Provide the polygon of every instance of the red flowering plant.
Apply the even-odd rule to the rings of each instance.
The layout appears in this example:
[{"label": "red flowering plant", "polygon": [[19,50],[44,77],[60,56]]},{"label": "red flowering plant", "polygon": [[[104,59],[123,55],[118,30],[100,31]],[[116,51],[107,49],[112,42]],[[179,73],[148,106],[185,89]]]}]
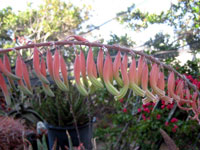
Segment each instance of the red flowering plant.
[{"label": "red flowering plant", "polygon": [[176,108],[176,104],[175,103],[169,104],[164,104],[166,103],[162,100],[158,107],[155,110],[155,103],[151,103],[143,104],[141,108],[138,108],[138,112],[139,116],[137,117],[141,118],[141,120],[133,126],[131,131],[135,134],[133,134],[133,139],[140,145],[141,149],[159,149],[163,142],[162,140],[162,136],[159,131],[160,127],[161,128],[166,131],[169,136],[173,139],[176,144],[180,149],[185,150],[190,149],[193,145],[193,148],[198,146],[197,138],[200,130],[200,128],[197,122],[193,120],[189,120],[185,121],[188,115],[184,112],[179,109],[174,109]]}]

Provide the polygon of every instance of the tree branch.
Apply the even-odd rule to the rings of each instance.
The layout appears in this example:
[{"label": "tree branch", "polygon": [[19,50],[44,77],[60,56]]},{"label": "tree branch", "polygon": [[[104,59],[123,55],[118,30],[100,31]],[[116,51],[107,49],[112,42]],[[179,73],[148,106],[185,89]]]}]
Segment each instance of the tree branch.
[{"label": "tree branch", "polygon": [[43,43],[37,43],[29,44],[22,46],[11,48],[4,49],[0,49],[0,54],[2,53],[6,53],[10,51],[17,50],[25,49],[30,48],[39,47],[50,46],[54,46],[59,45],[57,46],[64,45],[71,45],[69,46],[76,45],[83,45],[91,47],[103,47],[108,49],[109,50],[121,50],[119,51],[130,53],[133,57],[135,53],[136,54],[146,57],[149,60],[169,70],[169,71],[173,71],[176,75],[182,79],[187,83],[189,87],[195,91],[197,91],[200,97],[200,93],[196,86],[191,83],[186,77],[178,72],[173,68],[170,66],[163,63],[157,59],[150,55],[146,54],[141,50],[142,51],[138,51],[130,48],[123,47],[116,45],[108,45],[95,42],[91,42],[85,41],[87,42],[79,41],[72,41],[64,40],[62,41],[55,41]]}]

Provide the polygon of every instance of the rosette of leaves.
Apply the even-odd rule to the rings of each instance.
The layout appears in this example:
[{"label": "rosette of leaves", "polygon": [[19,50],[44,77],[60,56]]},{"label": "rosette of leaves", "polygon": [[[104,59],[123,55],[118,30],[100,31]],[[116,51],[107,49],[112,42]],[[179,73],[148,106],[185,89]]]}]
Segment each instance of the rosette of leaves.
[{"label": "rosette of leaves", "polygon": [[88,106],[87,106],[85,97],[81,96],[74,86],[70,86],[70,88],[69,92],[64,92],[55,87],[54,91],[55,97],[46,97],[41,95],[41,101],[34,101],[33,105],[35,110],[41,115],[46,122],[52,125],[57,126],[61,126],[61,127],[73,125],[74,123],[74,119],[76,119],[77,125],[82,125],[88,122],[89,121],[88,114]]}]

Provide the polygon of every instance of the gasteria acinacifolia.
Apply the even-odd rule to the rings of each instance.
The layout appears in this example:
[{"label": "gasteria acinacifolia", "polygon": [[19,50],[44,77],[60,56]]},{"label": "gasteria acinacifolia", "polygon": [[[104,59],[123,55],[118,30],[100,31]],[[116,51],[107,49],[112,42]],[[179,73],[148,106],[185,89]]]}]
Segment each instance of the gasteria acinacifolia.
[{"label": "gasteria acinacifolia", "polygon": [[[76,87],[81,94],[85,96],[89,96],[97,89],[106,87],[107,90],[113,95],[116,100],[120,100],[126,95],[128,90],[132,90],[135,95],[143,97],[142,102],[145,104],[151,102],[156,102],[162,99],[167,104],[171,104],[172,102],[176,102],[179,108],[187,111],[191,111],[195,114],[192,118],[197,120],[200,124],[199,116],[200,112],[200,98],[198,88],[189,88],[187,79],[179,80],[178,84],[175,84],[176,79],[179,79],[176,71],[165,66],[160,66],[157,60],[148,55],[141,52],[139,53],[140,57],[136,63],[135,55],[132,55],[130,65],[128,62],[128,53],[133,54],[129,51],[122,48],[122,51],[125,52],[123,56],[121,54],[121,50],[111,46],[114,49],[119,50],[113,62],[108,50],[104,51],[105,46],[107,48],[110,46],[96,43],[92,43],[80,36],[70,36],[64,41],[58,42],[57,45],[64,45],[66,44],[71,45],[75,43],[82,42],[80,45],[84,45],[88,47],[89,50],[86,59],[82,50],[80,52],[76,51],[74,66],[74,76]],[[50,83],[46,77],[47,73],[46,70],[59,89],[65,92],[69,92],[69,88],[67,66],[62,55],[58,49],[56,49],[54,55],[48,50],[46,54],[46,58],[45,60],[38,49],[39,46],[50,46],[50,43],[42,43],[40,44],[35,44],[25,45],[24,48],[33,48],[33,67],[37,77],[38,77],[42,84],[44,91],[47,95],[52,97],[55,96],[49,85]],[[15,73],[12,73],[10,62],[6,53],[13,49],[5,50],[6,49],[0,51],[3,55],[3,60],[0,59],[0,86],[4,95],[7,105],[11,104],[10,94],[9,92],[11,88],[15,89],[14,79],[18,83],[18,87],[24,94],[31,95],[33,94],[28,70],[26,65],[23,60],[21,55],[16,51],[23,48],[18,47],[13,48],[17,54]],[[100,47],[97,58],[97,63],[95,63],[93,53],[93,47]],[[170,71],[168,77],[165,77],[162,67],[166,68]],[[78,41],[71,41],[67,44],[68,38],[73,38]],[[151,63],[147,63],[147,59],[151,61]],[[7,86],[7,80],[10,86]]]}]

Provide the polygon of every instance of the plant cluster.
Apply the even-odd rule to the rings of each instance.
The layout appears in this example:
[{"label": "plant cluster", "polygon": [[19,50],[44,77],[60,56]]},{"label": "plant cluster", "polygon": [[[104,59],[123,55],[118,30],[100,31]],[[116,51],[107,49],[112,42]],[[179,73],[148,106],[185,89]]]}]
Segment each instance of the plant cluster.
[{"label": "plant cluster", "polygon": [[47,123],[51,124],[51,125],[64,127],[65,126],[72,126],[74,123],[74,116],[76,120],[78,125],[82,125],[88,122],[88,108],[87,106],[85,97],[81,96],[78,92],[75,87],[71,86],[70,88],[70,92],[66,93],[56,88],[54,88],[54,92],[56,96],[57,97],[45,97],[45,95],[43,92],[43,96],[41,96],[42,101],[40,102],[37,100],[33,100],[33,106],[38,113],[42,116]]},{"label": "plant cluster", "polygon": [[[138,101],[142,102],[144,106],[142,110],[147,114],[142,114],[143,121],[140,122],[149,122],[148,118],[148,113],[150,113],[150,104],[157,103],[162,100],[163,102],[161,109],[163,106],[163,112],[165,107],[171,109],[175,103],[182,110],[191,111],[194,115],[192,118],[200,122],[199,118],[200,108],[198,92],[197,88],[189,88],[193,86],[179,74],[177,72],[175,76],[174,70],[168,66],[167,67],[160,62],[143,53],[133,51],[137,54],[141,55],[137,61],[132,50],[124,48],[96,43],[91,43],[85,39],[79,36],[69,36],[76,39],[78,41],[67,41],[55,42],[54,46],[57,44],[61,45],[67,44],[71,45],[75,44],[80,45],[86,45],[88,49],[87,59],[86,59],[82,50],[75,50],[76,54],[74,64],[74,72],[70,74],[74,77],[74,81],[71,82],[73,86],[75,84],[79,93],[85,97],[91,96],[95,92],[98,90],[102,90],[106,89],[114,98],[118,103],[123,103],[122,99],[126,97],[129,91],[132,91],[133,98],[139,97]],[[68,80],[69,74],[67,70],[67,66],[61,53],[58,49],[56,49],[53,57],[52,53],[48,50],[46,54],[46,60],[37,48],[37,44],[30,44],[25,47],[34,47],[33,58],[33,68],[42,85],[43,90],[48,97],[54,97],[55,93],[50,86],[50,82],[47,77],[46,70],[60,91],[67,93],[70,93],[71,85]],[[14,86],[15,79],[18,84],[18,87],[22,93],[30,96],[34,94],[31,85],[28,70],[21,55],[17,51],[17,56],[15,74],[12,73],[8,58],[4,53],[3,62],[0,58],[0,69],[2,73],[0,73],[0,86],[4,94],[7,104],[10,105],[11,103],[9,90],[5,81],[3,75],[9,80],[9,84]],[[127,118],[128,124],[133,124],[137,121],[129,117],[128,113],[132,113],[125,104],[121,110],[120,110],[122,114],[127,114]],[[106,53],[104,53],[105,47],[119,50],[113,62],[108,50]],[[100,47],[97,58],[97,62],[95,62],[92,47]],[[172,124],[170,131],[175,133],[178,129],[178,125],[169,123],[170,127]],[[151,119],[154,121],[162,119],[161,112]],[[170,71],[168,75],[167,81],[164,74],[166,68]],[[43,43],[39,45],[46,46],[53,43]],[[122,49],[125,53],[122,57],[121,53]],[[128,58],[128,53],[130,53],[132,57]],[[2,50],[2,52],[7,52],[7,50]],[[132,134],[129,132],[124,135]],[[179,77],[182,77],[182,80],[179,80]],[[73,101],[68,99],[69,103]],[[120,119],[118,119],[118,123],[120,124]],[[177,79],[180,81],[176,84]],[[69,106],[65,108],[69,110]],[[70,106],[70,110],[74,107]],[[120,131],[119,127],[116,131]],[[135,131],[133,127],[131,131]],[[124,125],[123,120],[121,123]],[[21,49],[20,47],[15,49]],[[116,116],[117,119],[120,116]]]},{"label": "plant cluster", "polygon": [[[175,102],[166,104],[162,99],[158,104],[151,102],[143,104],[141,108],[136,99],[128,100],[130,99],[126,98],[120,99],[118,103],[114,103],[111,99],[106,105],[107,107],[110,106],[111,113],[106,113],[104,117],[99,124],[96,130],[95,134],[98,140],[106,142],[105,146],[108,150],[112,144],[116,144],[120,136],[123,136],[119,142],[121,146],[126,145],[124,148],[130,149],[131,145],[137,147],[137,143],[141,149],[159,149],[163,141],[161,134],[159,131],[160,127],[167,132],[174,141],[177,146],[181,149],[198,149],[199,144],[198,140],[199,126],[197,122],[193,120],[188,120],[188,113],[180,109],[177,109],[177,105]],[[197,81],[198,77],[194,78],[190,75],[185,75],[193,84],[197,86],[196,82],[191,81]],[[182,80],[178,79],[174,82],[176,86]],[[99,95],[103,97],[99,99],[108,99],[107,95]],[[122,135],[122,133],[128,122],[128,127]],[[137,113],[135,113],[134,109],[137,109]],[[136,143],[132,142],[136,140]],[[195,133],[195,136],[192,135]],[[190,97],[192,98],[192,94]]]},{"label": "plant cluster", "polygon": [[[166,106],[163,100],[161,105],[159,109],[155,109],[154,111],[151,111],[152,107],[155,104],[149,103],[143,106],[143,108],[138,110],[141,114],[142,116],[142,120],[134,126],[132,128],[132,132],[134,132],[134,138],[141,148],[145,150],[146,149],[159,149],[160,146],[163,141],[162,142],[162,137],[159,131],[160,127],[161,128],[167,132],[172,138],[180,149],[187,149],[196,148],[197,146],[197,139],[199,131],[199,127],[198,123],[192,120],[187,120],[186,122],[186,118],[187,114],[180,110],[176,110],[176,111],[173,115],[173,117],[169,118],[170,111],[172,110],[173,106],[167,105]],[[193,134],[197,134],[194,137]],[[186,137],[188,138],[183,138]]]}]

